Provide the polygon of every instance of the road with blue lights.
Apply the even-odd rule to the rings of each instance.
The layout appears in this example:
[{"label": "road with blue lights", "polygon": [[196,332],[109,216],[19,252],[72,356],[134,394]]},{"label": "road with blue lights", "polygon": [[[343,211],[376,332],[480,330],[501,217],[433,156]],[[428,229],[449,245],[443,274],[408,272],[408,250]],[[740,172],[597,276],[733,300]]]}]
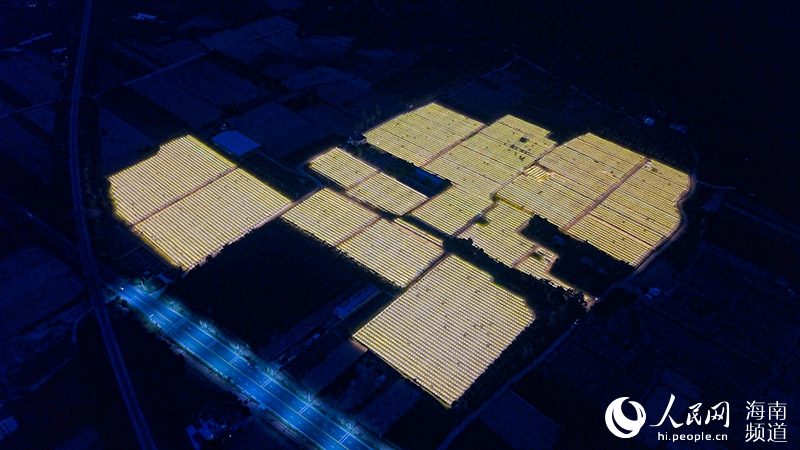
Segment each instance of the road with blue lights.
[{"label": "road with blue lights", "polygon": [[253,365],[229,344],[205,330],[202,323],[191,317],[182,314],[164,302],[151,296],[134,286],[127,285],[119,292],[120,296],[150,319],[163,333],[186,351],[222,376],[247,396],[291,427],[301,433],[320,448],[333,450],[346,449],[366,449],[370,448],[344,427],[325,416],[300,394],[291,391],[275,378],[263,370]]}]

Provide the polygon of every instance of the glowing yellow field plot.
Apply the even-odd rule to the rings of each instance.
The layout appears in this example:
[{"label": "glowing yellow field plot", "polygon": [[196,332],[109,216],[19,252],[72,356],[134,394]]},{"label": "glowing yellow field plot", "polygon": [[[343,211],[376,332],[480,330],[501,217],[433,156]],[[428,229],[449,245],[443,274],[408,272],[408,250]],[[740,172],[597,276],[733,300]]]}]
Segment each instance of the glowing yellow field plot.
[{"label": "glowing yellow field plot", "polygon": [[603,164],[581,153],[561,145],[539,160],[538,164],[567,178],[584,187],[589,196],[594,198],[598,197],[621,179],[633,166],[629,167],[624,171]]},{"label": "glowing yellow field plot", "polygon": [[394,223],[400,227],[430,242],[439,247],[443,246],[443,240],[438,237],[403,219],[394,219]]},{"label": "glowing yellow field plot", "polygon": [[309,163],[309,168],[336,183],[340,186],[346,189],[376,173],[378,170],[339,148],[335,148],[314,159]]},{"label": "glowing yellow field plot", "polygon": [[459,238],[470,238],[475,246],[484,250],[488,255],[496,260],[537,278],[547,280],[554,284],[566,287],[563,283],[549,273],[550,267],[558,256],[521,235],[519,231],[528,224],[531,216],[499,200],[484,216],[485,221],[476,223],[460,234]]},{"label": "glowing yellow field plot", "polygon": [[461,138],[472,133],[482,127],[482,123],[435,103],[431,103],[427,105],[412,111],[411,118],[419,118],[425,122],[429,122],[439,127],[444,136],[446,135],[448,141]]},{"label": "glowing yellow field plot", "polygon": [[111,198],[117,215],[130,225],[134,224],[157,211],[231,171],[235,168],[234,164],[223,157],[218,153],[191,136],[185,136],[163,144],[155,155],[121,171],[109,177]]},{"label": "glowing yellow field plot", "polygon": [[[680,224],[681,216],[676,203],[688,189],[688,175],[653,161],[649,161],[631,176],[599,205],[591,213],[598,221],[611,226],[651,247],[655,247],[668,238]],[[623,256],[618,249],[613,255],[634,265],[644,258],[633,255]],[[603,247],[598,247],[605,251],[610,245],[607,240]]]},{"label": "glowing yellow field plot", "polygon": [[324,188],[306,199],[281,216],[283,218],[299,228],[331,246],[335,245],[377,220],[378,216],[355,202],[339,194],[328,188]]},{"label": "glowing yellow field plot", "polygon": [[554,173],[546,177],[539,177],[524,175],[519,176],[511,183],[498,192],[499,197],[526,210],[529,214],[538,215],[562,228],[592,204],[593,200],[573,190],[578,188],[574,182],[558,174]]},{"label": "glowing yellow field plot", "polygon": [[453,405],[486,369],[534,319],[534,314],[522,298],[494,284],[491,276],[455,256],[448,256],[354,334],[355,338],[404,375],[447,405]]},{"label": "glowing yellow field plot", "polygon": [[[626,163],[632,167],[642,159],[642,155],[634,152],[615,143],[602,138],[593,134],[589,133],[569,141],[565,145],[576,150],[593,157],[601,162],[611,165],[622,163]],[[625,168],[619,167],[623,170]]]},{"label": "glowing yellow field plot", "polygon": [[686,190],[687,186],[671,182],[664,179],[652,172],[643,168],[631,176],[620,188],[622,191],[641,199],[658,208],[665,211],[677,214],[676,202]]},{"label": "glowing yellow field plot", "polygon": [[591,215],[587,215],[580,220],[569,230],[569,234],[577,238],[588,242],[599,249],[618,259],[626,262],[632,265],[637,265],[652,251],[652,247],[624,232],[602,221]]},{"label": "glowing yellow field plot", "polygon": [[613,210],[602,204],[590,212],[593,216],[613,226],[653,247],[657,245],[665,238],[666,234],[659,233],[644,225]]},{"label": "glowing yellow field plot", "polygon": [[380,149],[417,166],[421,166],[437,152],[434,149],[422,147],[413,142],[407,141],[393,134],[381,126],[364,133],[367,138],[369,143]]},{"label": "glowing yellow field plot", "polygon": [[478,150],[487,155],[495,155],[498,160],[517,168],[523,168],[542,155],[556,143],[547,138],[549,131],[512,116],[505,116],[482,130],[463,144],[469,147]]},{"label": "glowing yellow field plot", "polygon": [[689,176],[685,173],[659,162],[651,160],[644,168],[668,182],[676,191],[681,192],[688,190],[689,186]]},{"label": "glowing yellow field plot", "polygon": [[411,215],[421,220],[427,224],[449,235],[453,235],[465,226],[485,209],[491,205],[491,199],[487,197],[477,197],[465,190],[456,187],[452,187],[433,198],[412,212]]},{"label": "glowing yellow field plot", "polygon": [[418,166],[422,165],[438,153],[478,130],[483,124],[439,105],[433,103],[400,115],[364,133],[369,143],[387,152]]},{"label": "glowing yellow field plot", "polygon": [[534,137],[546,137],[550,131],[543,128],[519,118],[511,115],[506,115],[497,120],[498,123],[517,130],[523,133],[527,136]]},{"label": "glowing yellow field plot", "polygon": [[437,160],[446,159],[453,162],[461,167],[472,171],[498,183],[502,183],[507,180],[513,177],[520,170],[509,166],[493,158],[494,155],[487,155],[473,150],[463,145],[459,145],[440,156]]},{"label": "glowing yellow field plot", "polygon": [[399,216],[404,214],[428,199],[425,195],[409,187],[393,178],[382,173],[377,173],[356,186],[346,191],[348,195],[370,205]]},{"label": "glowing yellow field plot", "polygon": [[133,229],[160,254],[172,264],[188,270],[219,250],[265,222],[281,209],[289,204],[290,200],[269,187],[241,169],[237,169],[229,173],[134,225]]},{"label": "glowing yellow field plot", "polygon": [[468,169],[449,159],[440,157],[436,159],[424,166],[425,170],[439,176],[452,182],[452,184],[462,190],[470,192],[473,196],[489,198],[496,191],[501,187],[500,183],[485,176]]},{"label": "glowing yellow field plot", "polygon": [[491,257],[507,265],[512,266],[531,251],[536,244],[520,235],[518,231],[529,223],[531,216],[503,202],[499,201],[483,217],[484,221],[472,224],[469,228],[459,235],[460,238],[469,238],[473,240],[473,244],[482,249]]},{"label": "glowing yellow field plot", "polygon": [[528,274],[540,279],[546,280],[555,285],[570,289],[572,288],[550,274],[550,269],[557,258],[557,255],[542,247],[538,247],[534,252],[524,258],[517,264],[515,268],[520,271]]},{"label": "glowing yellow field plot", "polygon": [[436,259],[443,253],[443,249],[394,224],[381,219],[342,243],[337,247],[354,260],[397,286],[404,287],[420,274]]},{"label": "glowing yellow field plot", "polygon": [[663,235],[669,235],[674,229],[680,219],[677,213],[672,213],[661,210],[643,200],[629,194],[627,190],[617,189],[601,204],[627,217],[632,219],[657,232]]}]

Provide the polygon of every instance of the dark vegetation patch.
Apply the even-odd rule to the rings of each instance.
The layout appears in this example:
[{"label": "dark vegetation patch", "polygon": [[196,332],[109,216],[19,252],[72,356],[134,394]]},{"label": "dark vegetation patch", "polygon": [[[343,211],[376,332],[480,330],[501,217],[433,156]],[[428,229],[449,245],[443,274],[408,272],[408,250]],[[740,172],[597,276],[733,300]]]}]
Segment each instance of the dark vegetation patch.
[{"label": "dark vegetation patch", "polygon": [[240,163],[240,167],[246,170],[262,180],[278,191],[290,198],[295,200],[314,190],[315,185],[309,178],[291,170],[269,158],[259,151],[255,151],[248,154]]},{"label": "dark vegetation patch", "polygon": [[727,208],[722,208],[719,213],[715,215],[709,220],[705,238],[709,241],[744,259],[748,260],[770,271],[793,280],[797,283],[800,279],[800,265],[793,263],[800,254],[800,240],[785,230],[781,230],[759,223],[757,219],[749,218]]},{"label": "dark vegetation patch", "polygon": [[443,406],[433,397],[433,396],[425,394],[421,397],[419,401],[389,429],[385,437],[401,448],[411,448],[423,450],[436,449],[456,422],[456,416]]},{"label": "dark vegetation patch", "polygon": [[156,104],[134,90],[124,86],[119,86],[99,97],[100,104],[111,110],[121,118],[156,142],[163,142],[192,133],[192,127],[181,119],[162,107]]},{"label": "dark vegetation patch", "polygon": [[514,391],[544,414],[563,427],[562,437],[556,448],[562,450],[581,448],[606,449],[631,449],[644,448],[639,444],[631,443],[612,436],[601,419],[603,415],[603,411],[576,395],[568,386],[564,385],[558,380],[546,377],[534,370],[522,378],[514,387]]},{"label": "dark vegetation patch", "polygon": [[320,393],[321,397],[332,404],[336,405],[340,412],[349,415],[354,415],[365,406],[373,398],[387,389],[400,378],[400,374],[371,352],[366,352],[353,364],[348,368]]},{"label": "dark vegetation patch", "polygon": [[481,421],[476,419],[474,420],[458,435],[449,448],[456,450],[484,449],[503,450],[512,450],[513,448]]},{"label": "dark vegetation patch", "polygon": [[[20,429],[6,438],[9,448],[57,448],[75,435],[91,429],[100,448],[134,448],[137,441],[132,429],[96,323],[90,314],[79,331],[78,351],[72,360],[37,390],[7,404],[6,409],[12,413],[20,424]],[[230,394],[212,385],[198,372],[170,350],[169,346],[154,335],[143,331],[141,322],[132,315],[114,318],[114,327],[139,401],[158,448],[190,449],[191,445],[184,430],[201,413],[232,419],[245,415],[247,410]]]},{"label": "dark vegetation patch", "polygon": [[634,271],[633,267],[622,261],[616,259],[586,242],[578,240],[573,237],[563,233],[554,225],[539,216],[534,216],[526,227],[521,231],[522,235],[549,248],[559,255],[550,272],[554,276],[593,295],[601,295],[611,284]]},{"label": "dark vegetation patch", "polygon": [[357,157],[376,167],[381,171],[388,175],[393,177],[429,197],[437,195],[447,189],[451,185],[450,181],[439,177],[406,161],[370,145],[362,145],[354,148],[348,147],[348,151]]},{"label": "dark vegetation patch", "polygon": [[[279,219],[266,224],[225,249],[217,256],[193,270],[169,288],[168,293],[184,301],[190,309],[215,320],[217,324],[255,346],[267,343],[270,338],[287,329],[318,308],[327,303],[359,280],[376,278],[338,251],[296,229],[285,221]],[[376,279],[370,281],[381,287],[384,283]]]}]

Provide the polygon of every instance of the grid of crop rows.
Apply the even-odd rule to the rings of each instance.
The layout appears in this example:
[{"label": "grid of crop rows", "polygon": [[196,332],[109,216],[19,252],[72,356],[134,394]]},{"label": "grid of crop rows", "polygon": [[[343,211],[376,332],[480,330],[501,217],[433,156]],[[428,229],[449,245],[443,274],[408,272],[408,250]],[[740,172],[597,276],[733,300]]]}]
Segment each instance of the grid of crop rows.
[{"label": "grid of crop rows", "polygon": [[192,136],[184,136],[162,145],[154,156],[121,171],[109,177],[110,187],[110,195],[114,203],[116,214],[130,225],[134,224],[164,207],[176,201],[235,168],[234,164]]},{"label": "grid of crop rows", "polygon": [[335,148],[316,158],[309,163],[309,168],[336,183],[340,186],[346,189],[358,183],[377,172],[378,170],[339,148]]},{"label": "grid of crop rows", "polygon": [[424,169],[450,181],[461,190],[470,192],[474,196],[490,198],[492,193],[500,188],[500,184],[496,181],[489,178],[481,174],[468,169],[449,159],[440,157],[425,165]]},{"label": "grid of crop rows", "polygon": [[591,205],[594,200],[579,193],[575,182],[557,173],[551,173],[544,176],[538,176],[520,175],[510,184],[501,189],[498,194],[501,198],[526,210],[528,213],[538,215],[562,228]]},{"label": "grid of crop rows", "polygon": [[530,219],[529,215],[503,202],[499,201],[484,215],[485,223],[479,221],[473,224],[469,228],[459,235],[460,238],[469,238],[473,240],[473,244],[482,249],[491,257],[511,267],[532,250],[536,244],[520,235],[518,231],[527,224]]},{"label": "grid of crop rows", "polygon": [[376,220],[378,216],[352,200],[348,199],[328,188],[324,188],[306,199],[281,216],[283,218],[307,233],[330,245],[334,246]]},{"label": "grid of crop rows", "polygon": [[520,271],[541,279],[547,280],[556,285],[569,289],[572,289],[560,280],[550,274],[550,269],[558,256],[543,247],[539,247],[533,252],[524,258],[517,264],[515,268]]},{"label": "grid of crop rows", "polygon": [[478,197],[463,189],[456,187],[451,187],[413,211],[411,215],[421,220],[427,224],[449,235],[455,234],[462,228],[491,205],[491,199],[487,197]]},{"label": "grid of crop rows", "polygon": [[354,260],[396,285],[402,287],[406,286],[443,253],[442,248],[394,224],[381,219],[342,243],[338,247]]},{"label": "grid of crop rows", "polygon": [[431,103],[418,109],[400,115],[365,133],[369,143],[387,152],[418,166],[422,165],[436,154],[479,129],[483,124],[467,117],[445,108],[435,103]]},{"label": "grid of crop rows", "polygon": [[[651,251],[671,234],[680,222],[680,213],[675,204],[688,188],[688,175],[660,163],[644,159],[637,154],[596,136],[589,134],[572,140],[565,145],[604,167],[604,173],[620,180],[624,174],[630,172],[630,176],[620,185],[599,205],[569,229],[569,233],[578,238],[583,239],[609,254],[633,265],[640,263]],[[584,186],[588,186],[595,181],[590,172],[578,172]],[[585,158],[571,157],[569,162],[573,166],[590,167]],[[559,166],[545,157],[539,163],[553,167]]]},{"label": "grid of crop rows", "polygon": [[347,191],[348,195],[363,202],[398,216],[403,215],[428,199],[425,195],[411,188],[389,176],[379,172],[360,183]]},{"label": "grid of crop rows", "polygon": [[483,129],[477,134],[464,142],[464,145],[487,156],[491,155],[495,159],[515,168],[520,169],[528,166],[553,146],[555,142],[547,138],[549,131],[512,116],[508,115]]},{"label": "grid of crop rows", "polygon": [[490,275],[451,254],[441,262],[354,334],[355,338],[407,377],[448,405],[452,405],[520,333],[534,321],[534,314],[522,298],[494,284]]},{"label": "grid of crop rows", "polygon": [[394,223],[402,228],[407,230],[428,241],[438,246],[443,246],[443,240],[427,231],[401,218],[399,218],[394,220]]},{"label": "grid of crop rows", "polygon": [[474,245],[484,250],[489,256],[502,263],[538,278],[548,280],[558,285],[565,286],[562,282],[558,280],[549,273],[550,267],[558,256],[523,236],[518,232],[527,225],[531,216],[500,200],[484,216],[486,223],[476,222],[458,236],[472,239]]},{"label": "grid of crop rows", "polygon": [[640,240],[603,221],[590,214],[584,217],[579,221],[569,230],[569,234],[586,241],[603,251],[616,258],[634,265],[638,264],[653,248]]},{"label": "grid of crop rows", "polygon": [[133,227],[151,246],[173,264],[187,270],[193,267],[218,250],[262,224],[282,208],[290,203],[289,199],[280,194],[241,169],[236,169],[193,193],[150,216]]},{"label": "grid of crop rows", "polygon": [[[652,250],[674,232],[681,219],[676,203],[688,188],[688,176],[669,167],[657,163],[657,170],[652,162],[636,172],[586,217],[580,221],[570,230],[570,234],[584,239],[606,252],[633,265],[640,263]],[[662,177],[662,172],[671,178]]]}]

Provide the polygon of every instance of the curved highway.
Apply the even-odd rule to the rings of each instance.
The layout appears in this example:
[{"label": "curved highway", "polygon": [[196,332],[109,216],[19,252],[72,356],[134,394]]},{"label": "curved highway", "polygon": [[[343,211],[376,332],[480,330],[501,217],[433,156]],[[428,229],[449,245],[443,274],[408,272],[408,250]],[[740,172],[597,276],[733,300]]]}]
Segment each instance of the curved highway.
[{"label": "curved highway", "polygon": [[83,70],[90,23],[92,0],[86,0],[74,73],[69,114],[70,127],[69,132],[69,167],[74,216],[79,250],[88,292],[111,363],[116,378],[125,404],[141,447],[146,450],[156,448],[148,426],[137,399],[114,333],[99,284],[98,267],[92,251],[84,207],[81,177],[79,142],[79,118]]}]

